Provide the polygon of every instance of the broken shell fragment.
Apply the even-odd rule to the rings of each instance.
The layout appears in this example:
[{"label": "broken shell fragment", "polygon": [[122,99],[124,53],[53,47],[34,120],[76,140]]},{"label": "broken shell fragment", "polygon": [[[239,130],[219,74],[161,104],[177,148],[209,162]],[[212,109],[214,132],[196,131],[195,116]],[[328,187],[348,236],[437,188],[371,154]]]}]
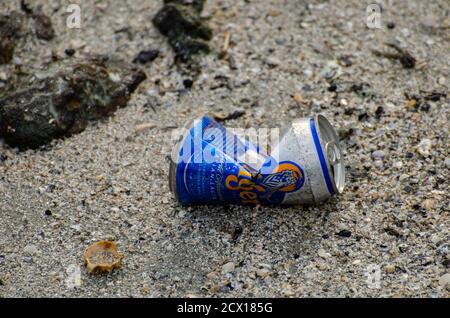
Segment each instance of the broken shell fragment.
[{"label": "broken shell fragment", "polygon": [[100,241],[93,244],[86,249],[84,253],[84,259],[88,272],[93,274],[106,272],[110,273],[113,269],[121,267],[121,262],[124,256],[118,252],[116,243],[109,241]]}]

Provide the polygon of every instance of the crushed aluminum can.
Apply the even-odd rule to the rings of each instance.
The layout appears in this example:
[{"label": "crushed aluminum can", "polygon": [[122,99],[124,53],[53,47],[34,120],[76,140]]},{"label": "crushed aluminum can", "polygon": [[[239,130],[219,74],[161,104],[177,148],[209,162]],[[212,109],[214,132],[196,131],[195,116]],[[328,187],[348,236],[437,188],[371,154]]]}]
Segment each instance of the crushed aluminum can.
[{"label": "crushed aluminum can", "polygon": [[338,138],[332,126],[324,116],[318,114],[312,118],[302,118],[295,120],[278,134],[277,143],[268,146],[272,149],[269,156],[260,143],[256,144],[216,122],[210,117],[205,115],[187,123],[184,132],[178,139],[173,149],[169,172],[169,187],[182,205],[197,204],[228,204],[275,205],[316,204],[344,191],[345,170]]}]

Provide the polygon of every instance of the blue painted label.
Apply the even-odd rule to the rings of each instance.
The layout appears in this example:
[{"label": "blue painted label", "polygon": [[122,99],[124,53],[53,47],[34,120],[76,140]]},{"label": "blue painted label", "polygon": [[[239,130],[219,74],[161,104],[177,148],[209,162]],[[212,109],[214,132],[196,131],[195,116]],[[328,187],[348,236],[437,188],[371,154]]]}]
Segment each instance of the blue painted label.
[{"label": "blue painted label", "polygon": [[[286,194],[297,191],[303,186],[305,178],[304,172],[298,164],[290,161],[277,162],[274,158],[263,153],[259,147],[231,132],[208,116],[205,116],[195,122],[186,135],[179,152],[179,157],[176,170],[176,190],[181,204],[191,204],[198,203],[203,204],[220,203],[257,204],[265,205],[282,203]],[[249,163],[244,160],[249,157],[258,159]]]}]

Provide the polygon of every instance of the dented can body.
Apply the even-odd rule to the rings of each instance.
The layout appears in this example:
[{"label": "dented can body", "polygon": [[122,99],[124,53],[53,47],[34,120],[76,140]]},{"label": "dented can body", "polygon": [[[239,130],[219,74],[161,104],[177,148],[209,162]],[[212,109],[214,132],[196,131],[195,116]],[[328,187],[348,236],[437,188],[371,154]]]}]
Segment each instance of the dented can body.
[{"label": "dented can body", "polygon": [[276,205],[315,204],[343,191],[345,181],[343,161],[338,139],[332,126],[324,116],[318,115],[312,118],[304,118],[296,119],[279,134],[272,134],[278,137],[271,141],[269,154],[263,146],[255,143],[214,121],[211,117],[203,116],[187,124],[185,132],[173,149],[169,175],[169,184],[171,190],[182,204],[227,204]]}]

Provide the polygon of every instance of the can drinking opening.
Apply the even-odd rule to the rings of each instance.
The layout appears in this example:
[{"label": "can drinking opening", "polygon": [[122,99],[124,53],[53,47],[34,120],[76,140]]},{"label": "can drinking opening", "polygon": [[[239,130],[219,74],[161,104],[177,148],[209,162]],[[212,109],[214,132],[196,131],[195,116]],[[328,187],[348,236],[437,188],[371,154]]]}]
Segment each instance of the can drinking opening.
[{"label": "can drinking opening", "polygon": [[336,193],[342,193],[344,189],[345,183],[345,168],[342,156],[342,152],[339,144],[339,140],[336,133],[334,129],[328,120],[322,115],[317,115],[315,119],[318,127],[321,146],[324,148],[324,152],[327,164],[328,171],[331,173],[331,176],[333,187]]}]

